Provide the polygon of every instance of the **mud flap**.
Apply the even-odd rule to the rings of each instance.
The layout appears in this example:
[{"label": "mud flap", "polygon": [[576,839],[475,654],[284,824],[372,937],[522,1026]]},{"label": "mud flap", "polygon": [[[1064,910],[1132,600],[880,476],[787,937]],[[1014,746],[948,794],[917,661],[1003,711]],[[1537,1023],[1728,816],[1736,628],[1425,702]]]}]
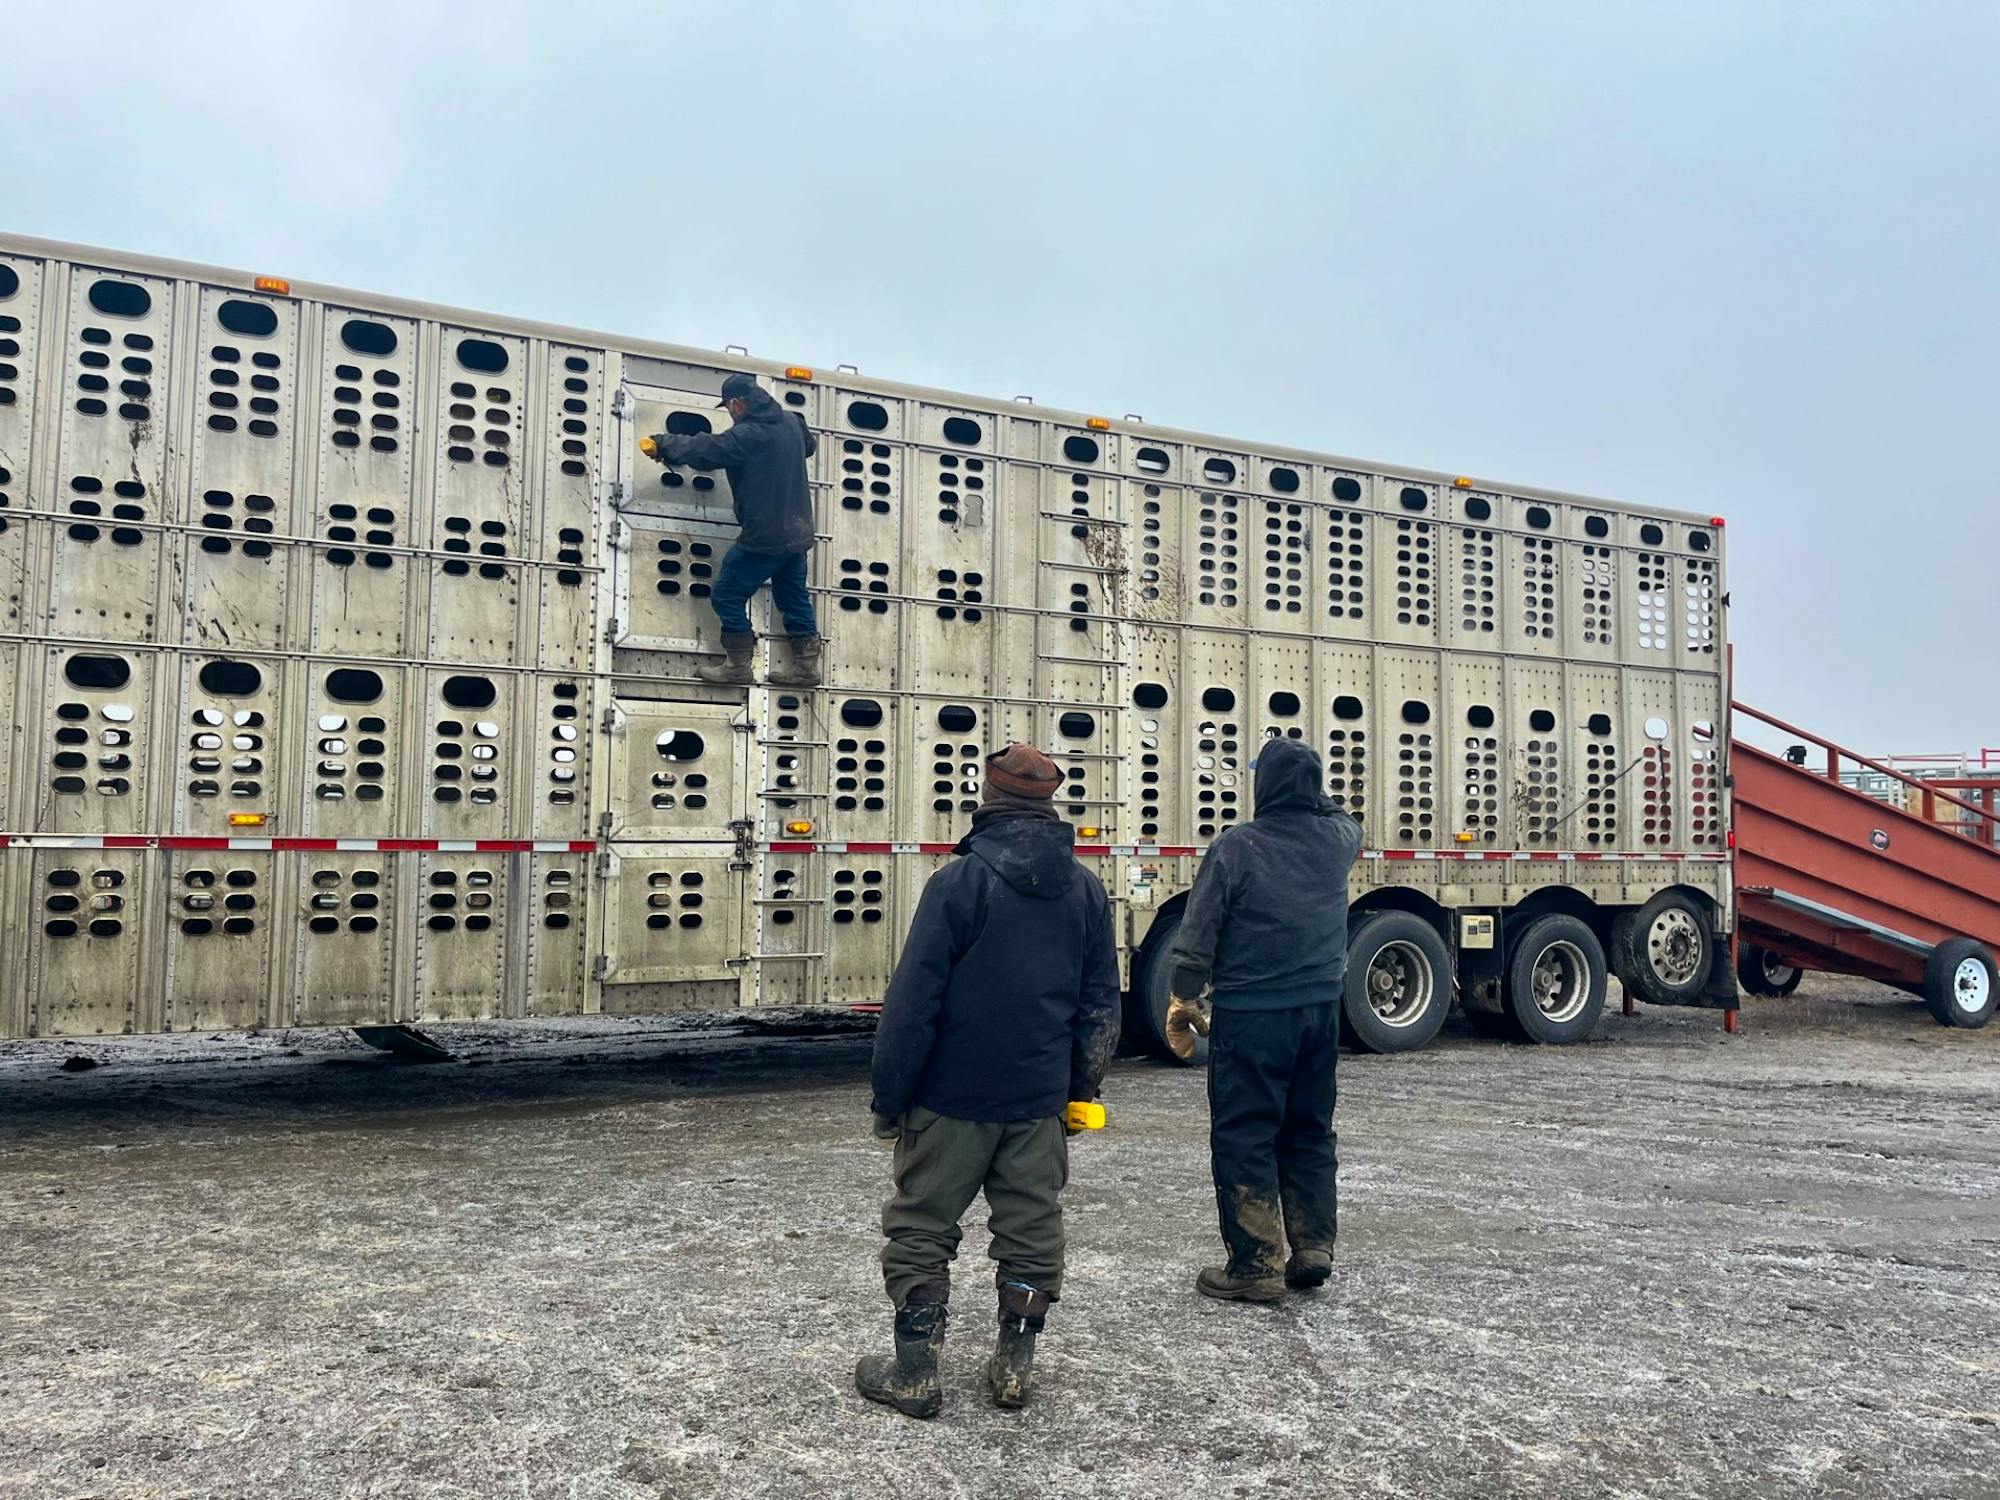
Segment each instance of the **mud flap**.
[{"label": "mud flap", "polygon": [[455,1054],[418,1029],[407,1025],[354,1027],[358,1038],[369,1046],[392,1054],[405,1061],[435,1063],[454,1060]]}]

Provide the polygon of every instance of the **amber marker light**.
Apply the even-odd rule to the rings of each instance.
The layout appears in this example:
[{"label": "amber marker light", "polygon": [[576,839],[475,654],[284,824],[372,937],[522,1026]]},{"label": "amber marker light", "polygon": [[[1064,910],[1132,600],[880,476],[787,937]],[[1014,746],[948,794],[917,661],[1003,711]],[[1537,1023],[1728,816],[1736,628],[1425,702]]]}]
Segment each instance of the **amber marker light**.
[{"label": "amber marker light", "polygon": [[811,381],[814,377],[814,373],[811,368],[799,366],[788,366],[785,373],[787,379],[802,381]]},{"label": "amber marker light", "polygon": [[232,812],[229,816],[230,827],[260,828],[266,825],[268,814],[260,812]]},{"label": "amber marker light", "polygon": [[291,283],[282,277],[260,276],[255,278],[253,285],[255,290],[282,296],[291,296]]},{"label": "amber marker light", "polygon": [[1089,429],[1096,431],[1106,431],[1110,429],[1111,423],[1109,419],[1101,416],[1093,416],[1088,418],[1086,424]]},{"label": "amber marker light", "polygon": [[815,825],[810,821],[800,820],[789,822],[784,826],[788,835],[799,836],[811,835]]}]

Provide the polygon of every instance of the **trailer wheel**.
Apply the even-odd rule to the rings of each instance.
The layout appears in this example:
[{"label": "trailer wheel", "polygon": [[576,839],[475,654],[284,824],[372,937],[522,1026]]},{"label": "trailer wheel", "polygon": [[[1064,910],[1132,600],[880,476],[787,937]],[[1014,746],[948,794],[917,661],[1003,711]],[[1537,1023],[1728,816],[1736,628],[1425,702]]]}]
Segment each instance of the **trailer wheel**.
[{"label": "trailer wheel", "polygon": [[1616,952],[1614,962],[1621,979],[1642,1001],[1658,1005],[1687,1005],[1699,1003],[1713,963],[1714,936],[1705,913],[1697,900],[1680,891],[1661,891],[1627,920],[1614,921],[1612,931]]},{"label": "trailer wheel", "polygon": [[1992,953],[1975,940],[1955,937],[1935,946],[1927,959],[1923,992],[1928,1007],[1939,1024],[1955,1028],[1974,1029],[1986,1024],[2000,1003],[2000,980]]},{"label": "trailer wheel", "polygon": [[1506,969],[1505,1012],[1511,1030],[1523,1040],[1546,1044],[1565,1044],[1584,1041],[1594,1029],[1603,1006],[1607,976],[1606,957],[1592,929],[1577,917],[1552,913],[1533,920],[1512,940]]},{"label": "trailer wheel", "polygon": [[1385,911],[1365,916],[1350,931],[1342,1016],[1356,1043],[1370,1053],[1412,1052],[1428,1044],[1444,1023],[1452,1002],[1453,966],[1445,943],[1431,924],[1409,912]]},{"label": "trailer wheel", "polygon": [[1769,951],[1754,944],[1743,943],[1739,945],[1737,970],[1740,988],[1749,995],[1764,998],[1785,998],[1796,991],[1804,974],[1801,969],[1785,962]]},{"label": "trailer wheel", "polygon": [[1167,1010],[1171,1000],[1172,947],[1183,919],[1178,913],[1154,922],[1142,948],[1142,965],[1131,996],[1133,1031],[1150,1055],[1177,1066],[1206,1066],[1210,1046],[1207,1037],[1196,1036],[1194,1057],[1185,1061],[1175,1056],[1167,1044],[1165,1028]]}]

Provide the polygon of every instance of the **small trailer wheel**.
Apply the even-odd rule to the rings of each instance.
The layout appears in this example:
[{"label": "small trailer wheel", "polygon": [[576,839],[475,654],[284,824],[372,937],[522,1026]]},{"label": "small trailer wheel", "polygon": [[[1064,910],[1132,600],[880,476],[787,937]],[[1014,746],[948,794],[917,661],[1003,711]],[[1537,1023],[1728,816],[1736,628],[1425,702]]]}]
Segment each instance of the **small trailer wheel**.
[{"label": "small trailer wheel", "polygon": [[1737,968],[1739,984],[1744,993],[1761,998],[1781,998],[1789,996],[1797,990],[1803,976],[1803,970],[1785,962],[1767,950],[1753,944],[1744,943],[1739,945]]},{"label": "small trailer wheel", "polygon": [[1991,951],[1970,938],[1953,938],[1935,946],[1926,961],[1923,995],[1936,1022],[1953,1028],[1974,1029],[1984,1026],[2000,1003],[2000,980]]}]

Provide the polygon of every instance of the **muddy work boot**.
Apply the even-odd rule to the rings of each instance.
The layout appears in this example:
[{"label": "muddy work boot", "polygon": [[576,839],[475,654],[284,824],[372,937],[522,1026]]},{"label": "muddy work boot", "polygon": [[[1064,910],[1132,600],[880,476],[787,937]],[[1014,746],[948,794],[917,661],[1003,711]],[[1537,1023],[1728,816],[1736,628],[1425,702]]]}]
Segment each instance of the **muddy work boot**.
[{"label": "muddy work boot", "polygon": [[1210,1266],[1202,1269],[1197,1278],[1197,1289],[1200,1294],[1216,1300],[1267,1303],[1281,1301],[1285,1292],[1285,1280],[1277,1275],[1253,1276],[1238,1276],[1225,1266]]},{"label": "muddy work boot", "polygon": [[937,1352],[943,1340],[947,1309],[943,1303],[912,1303],[897,1311],[894,1326],[894,1355],[863,1356],[856,1365],[855,1381],[858,1391],[865,1397],[916,1418],[933,1418],[942,1410],[943,1398],[937,1371]]},{"label": "muddy work boot", "polygon": [[755,683],[754,655],[757,637],[751,633],[723,633],[722,642],[726,654],[724,662],[698,668],[694,676],[702,683],[721,686],[749,686]]},{"label": "muddy work boot", "polygon": [[1285,1274],[1285,1284],[1294,1290],[1303,1291],[1315,1290],[1326,1282],[1332,1274],[1332,1257],[1329,1251],[1316,1248],[1295,1250],[1290,1259]]},{"label": "muddy work boot", "polygon": [[1032,1387],[1032,1366],[1036,1337],[1044,1328],[1045,1317],[1052,1300],[1048,1294],[1021,1283],[1009,1283],[999,1288],[999,1330],[995,1350],[986,1367],[987,1382],[995,1405],[1006,1410],[1024,1407]]},{"label": "muddy work boot", "polygon": [[820,637],[793,637],[790,641],[792,664],[791,668],[772,671],[769,681],[772,686],[807,688],[818,686],[822,680],[822,662],[824,642]]}]

